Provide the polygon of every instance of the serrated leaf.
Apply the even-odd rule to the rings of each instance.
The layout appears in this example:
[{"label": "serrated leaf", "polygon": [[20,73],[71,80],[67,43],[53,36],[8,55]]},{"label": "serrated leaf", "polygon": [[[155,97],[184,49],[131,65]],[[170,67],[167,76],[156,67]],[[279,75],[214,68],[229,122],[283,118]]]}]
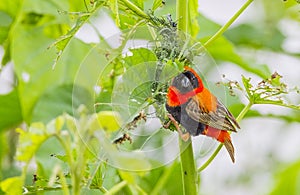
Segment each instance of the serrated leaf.
[{"label": "serrated leaf", "polygon": [[66,47],[74,36],[75,36],[76,33],[80,28],[83,24],[85,24],[89,17],[89,15],[84,14],[78,18],[76,23],[74,27],[66,34],[62,36],[51,45],[50,47],[55,46],[55,47],[57,50],[57,55],[53,65],[52,66],[54,69],[59,59],[61,58],[62,54]]},{"label": "serrated leaf", "polygon": [[252,88],[252,84],[250,82],[251,79],[249,78],[247,78],[242,75],[242,81],[245,89],[249,97],[251,97],[251,94],[250,89]]}]

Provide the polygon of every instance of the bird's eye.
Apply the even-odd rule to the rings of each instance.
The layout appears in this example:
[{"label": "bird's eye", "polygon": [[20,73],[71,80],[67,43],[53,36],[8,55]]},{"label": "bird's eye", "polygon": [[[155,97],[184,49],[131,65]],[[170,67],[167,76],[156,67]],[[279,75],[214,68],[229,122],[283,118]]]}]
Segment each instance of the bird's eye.
[{"label": "bird's eye", "polygon": [[182,86],[186,88],[190,87],[191,85],[190,80],[186,77],[184,77],[181,81]]}]

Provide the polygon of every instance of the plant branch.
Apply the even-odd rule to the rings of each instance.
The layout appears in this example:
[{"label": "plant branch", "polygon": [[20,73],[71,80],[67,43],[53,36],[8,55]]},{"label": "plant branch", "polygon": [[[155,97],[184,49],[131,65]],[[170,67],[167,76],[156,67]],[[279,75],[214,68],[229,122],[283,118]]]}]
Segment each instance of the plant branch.
[{"label": "plant branch", "polygon": [[204,43],[204,47],[208,47],[211,43],[221,36],[232,24],[243,12],[253,1],[254,0],[247,0],[247,2],[233,15],[225,25],[221,27],[217,33],[212,36],[209,40]]},{"label": "plant branch", "polygon": [[147,19],[149,19],[149,16],[142,10],[137,6],[128,0],[121,0],[121,2],[122,2],[132,11],[141,17]]},{"label": "plant branch", "polygon": [[259,101],[255,101],[255,104],[268,104],[280,106],[293,109],[300,110],[300,105],[293,105],[282,103],[283,102],[278,102],[270,100],[271,101],[265,100],[261,100]]},{"label": "plant branch", "polygon": [[110,190],[105,193],[106,195],[110,195],[115,194],[121,190],[121,189],[127,185],[127,181],[124,180],[119,183],[113,186]]}]

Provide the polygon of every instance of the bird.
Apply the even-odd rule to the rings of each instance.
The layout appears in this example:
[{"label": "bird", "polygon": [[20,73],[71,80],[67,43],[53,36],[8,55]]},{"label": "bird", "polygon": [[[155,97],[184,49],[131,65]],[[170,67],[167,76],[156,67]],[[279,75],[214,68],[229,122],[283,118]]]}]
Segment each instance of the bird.
[{"label": "bird", "polygon": [[[235,162],[234,147],[231,140],[230,133],[228,132],[236,132],[240,127],[238,123],[234,117],[222,102],[207,89],[203,84],[201,77],[191,67],[185,66],[184,71],[173,78],[166,94],[166,102],[165,106],[170,120],[168,125],[172,122],[184,141],[186,141],[192,136],[204,135],[215,139],[225,146],[233,163]],[[178,124],[185,128],[185,133],[183,133]]]}]

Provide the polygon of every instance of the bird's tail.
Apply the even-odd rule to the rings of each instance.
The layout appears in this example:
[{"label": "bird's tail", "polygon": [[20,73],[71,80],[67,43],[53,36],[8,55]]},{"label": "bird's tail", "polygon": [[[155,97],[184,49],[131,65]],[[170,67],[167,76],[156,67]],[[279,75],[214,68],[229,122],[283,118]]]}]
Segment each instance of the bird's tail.
[{"label": "bird's tail", "polygon": [[231,141],[231,139],[230,135],[227,131],[221,130],[216,129],[211,127],[208,127],[203,133],[204,135],[209,136],[216,139],[220,142],[223,143],[229,154],[233,163],[235,162],[234,151],[234,147]]},{"label": "bird's tail", "polygon": [[234,152],[234,148],[232,143],[230,139],[225,139],[223,143],[229,154],[233,163],[235,162]]}]

